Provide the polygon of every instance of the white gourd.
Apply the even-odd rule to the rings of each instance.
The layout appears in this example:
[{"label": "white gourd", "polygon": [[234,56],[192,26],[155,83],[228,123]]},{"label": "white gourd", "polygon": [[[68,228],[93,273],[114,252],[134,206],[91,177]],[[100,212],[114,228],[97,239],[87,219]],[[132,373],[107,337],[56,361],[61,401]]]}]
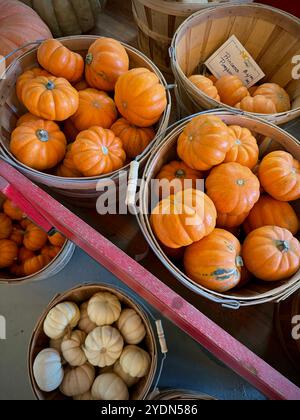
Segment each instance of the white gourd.
[{"label": "white gourd", "polygon": [[135,310],[131,309],[124,309],[121,314],[119,319],[117,323],[117,326],[123,337],[126,343],[134,345],[140,344],[146,336],[146,329],[144,323],[141,318],[136,312]]},{"label": "white gourd", "polygon": [[94,367],[88,364],[79,367],[73,368],[68,367],[65,371],[64,379],[60,386],[60,390],[62,394],[68,397],[72,397],[84,394],[90,390],[94,381],[95,377],[95,371]]},{"label": "white gourd", "polygon": [[76,396],[73,397],[73,400],[78,401],[92,401],[93,399],[92,395],[91,390],[83,394]]},{"label": "white gourd", "polygon": [[124,372],[133,377],[141,378],[147,375],[148,371],[149,372],[151,361],[150,355],[142,349],[133,345],[125,347],[120,359],[120,364]]},{"label": "white gourd", "polygon": [[129,388],[133,386],[139,382],[140,378],[136,378],[132,377],[123,370],[120,364],[120,360],[119,362],[118,360],[114,366],[114,373],[118,375],[124,382],[127,386]]},{"label": "white gourd", "polygon": [[47,336],[52,339],[56,340],[63,337],[67,332],[68,329],[72,329],[76,327],[79,321],[80,317],[80,312],[78,307],[75,303],[71,302],[64,302],[59,304],[50,310],[44,322],[44,331]]},{"label": "white gourd", "polygon": [[86,339],[84,349],[85,354],[88,360],[93,366],[97,366],[103,368],[107,366],[111,366],[120,358],[124,345],[124,341],[121,335],[118,330],[114,328],[109,326],[103,327],[98,327],[89,334]]},{"label": "white gourd", "polygon": [[80,321],[79,320],[78,328],[88,334],[92,331],[98,326],[90,320],[87,310],[89,302],[85,302],[81,305],[80,310],[81,314]]},{"label": "white gourd", "polygon": [[60,354],[56,350],[52,349],[45,349],[39,353],[35,359],[33,366],[33,372],[35,380],[37,384],[41,391],[47,392],[51,392],[57,389],[61,384],[63,380],[64,376],[64,372],[62,366]]},{"label": "white gourd", "polygon": [[129,393],[128,389],[126,385],[120,377],[113,373],[106,373],[108,374],[103,374],[97,377],[92,387],[92,395],[95,400],[99,400],[106,401],[129,400]]},{"label": "white gourd", "polygon": [[119,319],[121,312],[121,304],[117,297],[111,293],[105,292],[101,292],[96,294],[90,299],[87,310],[89,318],[93,322],[98,326],[102,326],[111,325]]},{"label": "white gourd", "polygon": [[76,367],[84,365],[88,361],[82,348],[86,338],[86,334],[82,331],[77,330],[73,331],[71,335],[67,335],[63,340],[61,345],[61,349],[64,360],[72,366]]}]

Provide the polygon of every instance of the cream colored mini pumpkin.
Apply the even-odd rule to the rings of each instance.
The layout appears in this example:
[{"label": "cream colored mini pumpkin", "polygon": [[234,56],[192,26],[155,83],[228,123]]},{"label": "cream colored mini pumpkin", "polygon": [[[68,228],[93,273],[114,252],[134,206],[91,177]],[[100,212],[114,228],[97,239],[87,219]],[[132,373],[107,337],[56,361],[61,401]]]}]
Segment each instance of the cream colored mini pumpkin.
[{"label": "cream colored mini pumpkin", "polygon": [[88,334],[92,331],[98,326],[90,320],[87,310],[89,302],[84,302],[81,306],[80,308],[81,316],[78,326],[78,328]]},{"label": "cream colored mini pumpkin", "polygon": [[111,293],[105,292],[101,292],[94,295],[90,300],[88,306],[88,315],[91,321],[95,323],[99,326],[111,325],[119,319],[121,312],[121,304],[117,297]]},{"label": "cream colored mini pumpkin", "polygon": [[93,366],[97,366],[103,368],[107,366],[111,366],[120,358],[124,345],[124,341],[121,335],[118,330],[112,327],[108,326],[98,327],[89,334],[86,339],[85,344],[84,351],[86,356],[88,360]]},{"label": "cream colored mini pumpkin", "polygon": [[95,378],[95,371],[94,367],[88,364],[79,367],[73,368],[68,367],[65,371],[64,379],[60,387],[60,390],[63,395],[70,397],[81,395],[89,391],[91,388]]},{"label": "cream colored mini pumpkin", "polygon": [[91,390],[87,392],[78,396],[74,396],[73,399],[73,400],[78,401],[92,401],[93,399],[92,395]]},{"label": "cream colored mini pumpkin", "polygon": [[82,348],[86,338],[86,334],[82,331],[77,330],[73,331],[71,335],[66,335],[62,343],[61,348],[63,357],[67,363],[72,366],[76,367],[84,365],[88,361]]},{"label": "cream colored mini pumpkin", "polygon": [[136,346],[132,345],[125,347],[120,359],[120,364],[123,371],[132,377],[141,378],[147,375],[149,371],[151,361],[150,357],[148,353],[142,349]]},{"label": "cream colored mini pumpkin", "polygon": [[93,385],[92,390],[92,395],[95,400],[117,401],[118,400],[129,400],[129,394],[128,389],[126,385],[122,379],[117,375],[113,373],[106,373],[108,374],[103,374],[97,377]]},{"label": "cream colored mini pumpkin", "polygon": [[56,340],[62,337],[66,334],[68,329],[72,329],[76,327],[79,321],[80,317],[80,313],[79,309],[75,303],[69,302],[65,302],[59,304],[50,310],[44,322],[44,331],[47,336],[52,339]]},{"label": "cream colored mini pumpkin", "polygon": [[136,378],[132,377],[123,370],[120,364],[120,361],[117,361],[115,365],[113,370],[115,374],[117,374],[124,382],[127,386],[129,388],[133,386],[139,382],[140,378]]},{"label": "cream colored mini pumpkin", "polygon": [[56,350],[52,349],[45,349],[40,352],[35,359],[33,366],[33,372],[35,380],[37,384],[41,391],[47,392],[51,392],[57,389],[61,384],[63,380],[64,376],[60,354]]},{"label": "cream colored mini pumpkin", "polygon": [[146,331],[145,326],[140,316],[136,312],[134,309],[130,309],[123,310],[117,323],[117,326],[123,337],[126,343],[131,344],[138,344],[142,342],[146,335]]}]

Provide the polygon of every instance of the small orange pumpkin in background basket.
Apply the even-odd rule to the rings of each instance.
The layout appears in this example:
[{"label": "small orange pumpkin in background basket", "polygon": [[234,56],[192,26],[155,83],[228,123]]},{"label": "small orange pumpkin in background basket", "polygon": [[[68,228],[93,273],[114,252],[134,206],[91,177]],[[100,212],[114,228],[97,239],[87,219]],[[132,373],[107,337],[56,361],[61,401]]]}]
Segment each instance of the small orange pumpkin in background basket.
[{"label": "small orange pumpkin in background basket", "polygon": [[189,77],[189,79],[193,85],[194,85],[208,96],[217,101],[220,102],[220,97],[217,89],[212,80],[202,75],[194,75]]},{"label": "small orange pumpkin in background basket", "polygon": [[235,107],[244,111],[261,114],[275,114],[276,112],[276,107],[273,101],[270,99],[266,97],[261,95],[256,95],[258,96],[250,97],[246,97],[240,102],[235,105]]},{"label": "small orange pumpkin in background basket", "polygon": [[250,96],[248,89],[244,85],[240,78],[238,76],[226,75],[218,80],[215,84],[216,87],[220,96],[221,102],[222,102],[230,106],[234,106],[245,98]]},{"label": "small orange pumpkin in background basket", "polygon": [[265,84],[258,86],[253,95],[255,97],[261,95],[269,99],[274,103],[277,113],[288,112],[291,108],[291,102],[290,98],[288,94],[282,87],[277,84],[273,83],[265,83]]}]

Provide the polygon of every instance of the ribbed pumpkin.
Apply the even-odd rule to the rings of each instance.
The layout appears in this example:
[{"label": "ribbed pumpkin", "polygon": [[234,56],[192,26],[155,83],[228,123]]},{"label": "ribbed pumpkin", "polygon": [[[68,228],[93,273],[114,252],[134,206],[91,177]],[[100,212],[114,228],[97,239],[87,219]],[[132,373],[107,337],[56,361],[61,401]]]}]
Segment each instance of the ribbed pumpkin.
[{"label": "ribbed pumpkin", "polygon": [[220,229],[215,229],[211,234],[200,241],[193,244],[187,248],[184,257],[184,265],[186,274],[194,281],[207,289],[224,293],[236,287],[239,283],[241,279],[241,271],[243,264],[241,256],[241,246],[237,238],[227,231]]},{"label": "ribbed pumpkin", "polygon": [[73,178],[77,178],[82,177],[82,175],[75,165],[73,158],[72,148],[73,144],[74,143],[72,143],[68,145],[66,154],[64,159],[61,165],[57,168],[56,175],[62,177]]},{"label": "ribbed pumpkin", "polygon": [[243,256],[246,267],[251,273],[259,279],[270,282],[284,280],[289,278],[295,274],[300,268],[300,242],[294,237],[289,230],[274,226],[266,226],[255,230],[246,238],[243,247]]},{"label": "ribbed pumpkin", "polygon": [[16,93],[18,98],[21,103],[23,103],[23,91],[24,87],[28,82],[33,80],[38,77],[42,76],[47,77],[51,75],[45,70],[39,67],[36,67],[26,71],[19,76],[17,80],[16,87]]},{"label": "ribbed pumpkin", "polygon": [[79,132],[72,121],[71,117],[64,122],[63,129],[63,131],[66,137],[67,142],[69,143],[73,143],[76,139]]},{"label": "ribbed pumpkin", "polygon": [[5,214],[4,213],[0,213],[0,239],[7,239],[11,235],[13,227],[11,219]]},{"label": "ribbed pumpkin", "polygon": [[22,263],[23,263],[27,260],[32,258],[36,256],[34,252],[27,249],[28,248],[23,247],[19,249],[18,257],[18,261]]},{"label": "ribbed pumpkin", "polygon": [[64,244],[66,240],[66,239],[61,233],[57,232],[53,235],[48,237],[48,239],[51,245],[59,247],[62,247]]},{"label": "ribbed pumpkin", "polygon": [[249,96],[249,91],[244,85],[242,81],[236,76],[229,75],[225,75],[218,80],[215,84],[216,87],[220,96],[221,102],[222,102],[230,106],[233,106],[242,101],[245,97]]},{"label": "ribbed pumpkin", "polygon": [[9,238],[9,240],[13,241],[14,242],[19,246],[21,246],[23,243],[24,235],[24,231],[19,228],[15,227],[14,226],[11,234]]},{"label": "ribbed pumpkin", "polygon": [[286,202],[300,199],[300,162],[294,159],[292,155],[284,151],[276,151],[267,155],[262,161],[259,167],[259,179],[265,191],[275,199]]},{"label": "ribbed pumpkin", "polygon": [[38,120],[37,122],[31,121],[23,124],[14,130],[11,137],[10,150],[17,159],[24,164],[34,169],[42,171],[53,168],[64,158],[66,151],[66,139],[64,135],[57,124],[51,121]]},{"label": "ribbed pumpkin", "polygon": [[50,73],[57,77],[63,78],[73,83],[77,82],[81,80],[84,72],[84,61],[81,55],[74,52],[70,50],[57,40],[51,39],[43,42],[38,49],[37,56],[40,65]]},{"label": "ribbed pumpkin", "polygon": [[32,275],[38,272],[48,265],[50,263],[51,259],[47,256],[43,255],[40,255],[35,257],[28,259],[25,261],[23,266],[25,275],[28,276]]},{"label": "ribbed pumpkin", "polygon": [[90,129],[80,133],[72,147],[73,160],[77,168],[84,176],[89,177],[97,176],[115,171],[123,167],[126,160],[126,155],[120,139],[116,137],[112,131],[104,129],[100,127],[91,127]]},{"label": "ribbed pumpkin", "polygon": [[244,111],[252,113],[265,114],[275,114],[276,112],[276,107],[273,101],[265,96],[259,95],[260,96],[250,97],[250,96],[245,98],[240,102],[235,105],[235,107]]},{"label": "ribbed pumpkin", "polygon": [[259,156],[259,150],[257,142],[255,138],[252,134],[247,128],[243,128],[239,126],[230,126],[229,128],[230,132],[234,139],[233,145],[229,152],[226,155],[224,163],[235,162],[247,167],[252,170],[256,166],[258,162]]},{"label": "ribbed pumpkin", "polygon": [[94,126],[99,126],[107,129],[111,127],[113,123],[117,120],[117,110],[114,101],[104,92],[99,91],[95,89],[89,89],[79,91],[79,106],[77,112],[70,118],[79,132],[86,130]]},{"label": "ribbed pumpkin", "polygon": [[17,258],[18,254],[18,248],[16,243],[10,240],[5,239],[1,239],[0,242],[0,269],[6,268],[10,266],[14,263]]},{"label": "ribbed pumpkin", "polygon": [[18,127],[24,124],[24,123],[31,122],[35,122],[41,119],[38,117],[30,113],[27,113],[25,114],[19,118],[17,122],[16,127]]},{"label": "ribbed pumpkin", "polygon": [[251,211],[244,224],[244,231],[248,234],[254,230],[264,226],[277,226],[289,230],[295,236],[299,229],[299,220],[295,211],[292,206],[288,203],[276,200],[271,197],[267,195],[263,195],[255,205]]},{"label": "ribbed pumpkin", "polygon": [[145,68],[135,68],[126,73],[119,78],[115,87],[115,101],[118,109],[122,116],[127,119],[130,123],[140,127],[149,127],[157,123],[167,106],[166,88],[161,84],[157,75]]},{"label": "ribbed pumpkin", "polygon": [[164,165],[159,173],[156,178],[159,182],[159,194],[161,197],[165,197],[183,190],[189,188],[197,189],[197,180],[202,180],[204,176],[201,172],[190,168],[184,162],[180,161],[173,161],[168,164]]},{"label": "ribbed pumpkin", "polygon": [[214,229],[216,225],[216,218],[217,216],[215,206],[209,197],[201,191],[190,189],[178,193],[162,200],[152,212],[151,217],[151,225],[156,236],[162,244],[170,248],[180,248],[191,244],[210,234]]},{"label": "ribbed pumpkin", "polygon": [[200,90],[208,96],[217,101],[220,101],[220,97],[218,91],[213,82],[213,81],[206,77],[202,75],[194,75],[189,77],[189,80]]},{"label": "ribbed pumpkin", "polygon": [[116,137],[120,138],[122,142],[125,151],[128,158],[133,159],[142,153],[155,137],[155,132],[152,127],[146,128],[140,128],[135,126],[128,121],[124,118],[122,118],[117,121],[111,126],[111,130],[115,133]]},{"label": "ribbed pumpkin", "polygon": [[235,216],[235,215],[232,216],[227,214],[223,214],[219,213],[217,219],[217,226],[221,228],[228,229],[230,229],[238,227],[242,225],[247,218],[249,214],[248,211],[247,213],[243,213],[240,215]]},{"label": "ribbed pumpkin", "polygon": [[41,249],[46,245],[48,238],[46,233],[37,226],[32,223],[27,227],[24,237],[24,246],[29,250],[33,251],[37,251]]},{"label": "ribbed pumpkin", "polygon": [[218,213],[225,214],[232,216],[239,216],[250,211],[259,199],[260,195],[260,184],[258,178],[252,173],[250,169],[237,163],[225,163],[213,169],[207,179],[206,184],[207,193],[214,203],[217,209]]},{"label": "ribbed pumpkin", "polygon": [[75,90],[68,81],[62,78],[57,78],[52,76],[48,77],[43,77],[41,76],[25,84],[23,90],[23,101],[25,106],[32,114],[47,120],[56,121],[63,121],[67,119],[77,111],[79,103],[79,95],[76,89]]},{"label": "ribbed pumpkin", "polygon": [[214,166],[221,164],[224,160],[227,153],[233,145],[234,140],[230,133],[229,129],[225,123],[218,117],[207,115],[202,115],[192,119],[186,126],[180,136],[179,136],[177,149],[178,155],[190,168],[202,171],[210,170]]},{"label": "ribbed pumpkin", "polygon": [[86,59],[86,63],[85,72],[86,80],[91,87],[106,91],[113,91],[115,87],[116,83],[120,76],[127,72],[129,69],[129,58],[125,48],[123,47],[121,43],[113,39],[107,38],[100,38],[93,43],[90,47]]},{"label": "ribbed pumpkin", "polygon": [[258,87],[255,91],[255,92],[253,96],[256,96],[261,95],[271,100],[275,104],[276,110],[277,113],[288,112],[291,108],[291,102],[290,98],[288,94],[282,87],[277,84],[273,83],[267,83]]},{"label": "ribbed pumpkin", "polygon": [[81,80],[81,81],[73,85],[76,90],[79,91],[85,90],[89,88],[90,88],[90,87],[86,80]]},{"label": "ribbed pumpkin", "polygon": [[49,245],[44,246],[41,251],[41,255],[43,255],[49,257],[51,259],[55,258],[60,252],[61,251],[61,247]]},{"label": "ribbed pumpkin", "polygon": [[6,200],[3,204],[3,210],[5,214],[15,221],[19,221],[23,220],[26,216],[25,215],[11,200]]}]

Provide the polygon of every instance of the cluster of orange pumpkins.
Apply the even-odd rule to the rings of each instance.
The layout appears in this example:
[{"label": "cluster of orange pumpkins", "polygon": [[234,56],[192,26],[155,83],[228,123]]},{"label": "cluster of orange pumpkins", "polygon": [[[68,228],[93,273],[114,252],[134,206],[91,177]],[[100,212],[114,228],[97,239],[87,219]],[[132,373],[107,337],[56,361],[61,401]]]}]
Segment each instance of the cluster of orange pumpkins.
[{"label": "cluster of orange pumpkins", "polygon": [[43,42],[38,49],[37,58],[40,66],[26,71],[18,78],[16,86],[17,97],[29,112],[24,115],[18,120],[16,129],[12,132],[10,146],[11,153],[23,164],[38,171],[49,172],[62,177],[92,177],[110,173],[121,168],[141,153],[155,137],[155,125],[159,120],[167,105],[166,91],[156,74],[145,68],[136,68],[129,70],[130,61],[126,49],[118,41],[107,38],[99,38],[90,47],[85,61],[81,55],[70,50],[58,41],[53,39]]},{"label": "cluster of orange pumpkins", "polygon": [[194,75],[188,78],[197,88],[213,99],[217,101],[242,110],[247,112],[261,114],[270,114],[283,113],[291,110],[291,102],[288,92],[276,83],[265,83],[259,86],[254,86],[249,89],[244,85],[242,81],[238,76],[230,75],[226,75],[218,79],[213,76]]},{"label": "cluster of orange pumpkins", "polygon": [[65,242],[65,238],[60,233],[56,233],[52,236],[48,237],[46,233],[29,220],[24,213],[9,200],[6,200],[3,204],[2,212],[0,212],[0,270],[5,270],[6,274],[18,278],[30,276],[38,272],[48,265],[60,252]]},{"label": "cluster of orange pumpkins", "polygon": [[[185,272],[191,279],[207,289],[219,292],[226,292],[234,288],[243,286],[253,278],[268,282],[273,282],[288,279],[300,269],[300,243],[295,236],[299,230],[299,221],[293,206],[289,203],[300,199],[300,163],[287,151],[274,151],[265,155],[260,162],[258,142],[250,130],[237,126],[228,126],[218,116],[202,115],[191,120],[178,138],[177,153],[180,160],[171,162],[163,167],[157,177],[160,182],[160,201],[152,211],[151,224],[154,232],[167,256],[175,260],[183,260]],[[196,180],[204,180],[206,193],[202,192],[196,185]],[[172,182],[169,196],[162,192],[167,181]],[[243,239],[243,232],[246,237],[242,247],[239,238]],[[175,187],[174,180],[179,180]],[[186,186],[187,179],[191,185]]]}]

